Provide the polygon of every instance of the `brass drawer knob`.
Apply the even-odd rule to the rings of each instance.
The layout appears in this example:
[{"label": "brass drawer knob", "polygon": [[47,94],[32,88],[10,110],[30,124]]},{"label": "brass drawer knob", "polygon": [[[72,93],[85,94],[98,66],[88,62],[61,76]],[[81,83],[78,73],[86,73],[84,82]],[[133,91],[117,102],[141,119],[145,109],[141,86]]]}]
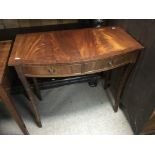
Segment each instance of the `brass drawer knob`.
[{"label": "brass drawer knob", "polygon": [[49,67],[48,70],[49,73],[52,74],[55,72],[54,67]]},{"label": "brass drawer knob", "polygon": [[112,61],[108,61],[108,65],[113,66],[113,62]]}]

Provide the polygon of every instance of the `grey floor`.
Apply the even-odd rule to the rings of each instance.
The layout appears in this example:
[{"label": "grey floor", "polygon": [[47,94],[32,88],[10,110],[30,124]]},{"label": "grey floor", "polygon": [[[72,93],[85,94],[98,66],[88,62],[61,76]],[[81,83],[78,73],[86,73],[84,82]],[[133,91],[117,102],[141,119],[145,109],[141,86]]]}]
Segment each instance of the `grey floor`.
[{"label": "grey floor", "polygon": [[[89,87],[87,83],[74,84],[66,86],[45,90],[42,91],[43,100],[38,103],[39,108],[41,116],[43,127],[39,129],[34,122],[28,107],[28,100],[22,95],[15,95],[14,98],[16,105],[19,110],[30,133],[31,134],[53,134],[53,135],[57,134],[62,135],[62,134],[67,135],[73,134],[77,135],[88,134],[92,134],[96,135],[101,134],[133,134],[129,124],[124,115],[120,109],[117,113],[114,113],[109,99],[108,99],[107,95],[102,86],[100,81],[97,87]],[[22,134],[18,127],[14,121],[9,115],[5,110],[1,104],[0,109],[0,134]]]}]

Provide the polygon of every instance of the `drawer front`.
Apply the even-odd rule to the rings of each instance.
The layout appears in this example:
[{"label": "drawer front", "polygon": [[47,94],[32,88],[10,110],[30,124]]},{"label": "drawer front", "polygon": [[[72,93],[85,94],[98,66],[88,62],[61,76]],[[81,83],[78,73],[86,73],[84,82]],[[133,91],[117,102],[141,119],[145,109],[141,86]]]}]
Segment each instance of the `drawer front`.
[{"label": "drawer front", "polygon": [[128,54],[120,56],[116,56],[112,58],[108,58],[103,60],[99,60],[86,62],[82,62],[78,64],[64,64],[62,65],[58,64],[46,66],[23,66],[23,71],[26,76],[43,77],[61,77],[72,76],[88,74],[95,73],[103,71],[112,69],[117,67],[122,66],[129,63],[133,63],[136,59],[137,53],[131,53],[129,54]]},{"label": "drawer front", "polygon": [[84,67],[86,68],[83,69],[85,73],[92,73],[97,72],[104,71],[119,67],[120,66],[122,66],[126,64],[133,63],[136,61],[137,55],[139,53],[134,52],[136,53],[131,53],[124,55],[116,56],[112,58],[108,58],[104,60],[101,60],[89,62],[85,63]]},{"label": "drawer front", "polygon": [[39,77],[62,77],[74,75],[77,76],[75,75],[80,75],[81,73],[81,64],[74,64],[72,65],[57,65],[41,66],[25,66],[23,67],[23,71],[26,76]]}]

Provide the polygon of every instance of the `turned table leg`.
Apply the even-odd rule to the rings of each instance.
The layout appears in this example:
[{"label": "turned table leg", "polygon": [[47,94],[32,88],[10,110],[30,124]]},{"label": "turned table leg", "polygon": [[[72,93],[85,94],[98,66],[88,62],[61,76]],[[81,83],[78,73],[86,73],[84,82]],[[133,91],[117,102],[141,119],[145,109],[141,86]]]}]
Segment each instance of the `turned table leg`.
[{"label": "turned table leg", "polygon": [[22,67],[20,66],[15,66],[16,71],[18,75],[18,76],[22,83],[28,96],[29,97],[33,112],[33,113],[35,117],[36,122],[38,126],[38,127],[42,127],[41,120],[40,121],[40,116],[37,105],[36,100],[36,98],[33,93],[27,80],[25,76],[22,71]]},{"label": "turned table leg", "polygon": [[133,68],[133,64],[128,64],[124,71],[123,76],[120,77],[120,80],[118,89],[115,100],[115,103],[113,107],[114,111],[117,112],[118,110],[118,109],[120,102],[121,96],[123,92],[123,90],[125,86],[125,85],[127,82],[129,76]]},{"label": "turned table leg", "polygon": [[16,109],[16,108],[13,103],[9,94],[5,88],[4,89],[1,85],[0,88],[0,97],[8,110],[11,114],[12,116],[15,120],[18,125],[23,133],[26,135],[30,134],[29,133],[21,117]]},{"label": "turned table leg", "polygon": [[34,90],[37,96],[41,101],[42,99],[42,98],[39,86],[37,79],[35,77],[31,78],[33,79]]}]

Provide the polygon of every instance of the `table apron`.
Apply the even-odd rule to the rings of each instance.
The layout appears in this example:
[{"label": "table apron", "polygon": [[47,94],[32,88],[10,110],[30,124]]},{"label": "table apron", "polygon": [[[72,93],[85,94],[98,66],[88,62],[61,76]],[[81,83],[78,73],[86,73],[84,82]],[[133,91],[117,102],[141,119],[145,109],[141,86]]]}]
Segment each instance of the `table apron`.
[{"label": "table apron", "polygon": [[130,63],[135,63],[137,56],[138,53],[136,52],[131,52],[133,53],[128,53],[123,55],[113,56],[115,57],[108,58],[101,60],[96,60],[78,63],[68,64],[62,64],[44,65],[23,65],[22,68],[24,75],[28,77],[63,77],[74,76],[90,74],[96,73],[104,71],[113,69]]}]

